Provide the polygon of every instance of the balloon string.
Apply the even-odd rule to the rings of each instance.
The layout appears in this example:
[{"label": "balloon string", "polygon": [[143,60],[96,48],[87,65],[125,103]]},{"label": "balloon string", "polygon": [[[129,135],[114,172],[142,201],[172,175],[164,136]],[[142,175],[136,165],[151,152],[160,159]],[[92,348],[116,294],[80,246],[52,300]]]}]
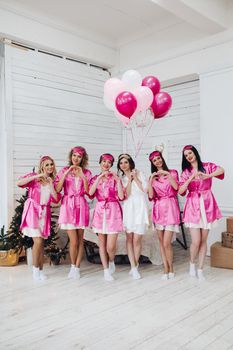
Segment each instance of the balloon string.
[{"label": "balloon string", "polygon": [[[147,118],[147,114],[148,110],[146,110],[142,119],[141,118],[141,122],[136,126],[140,127],[138,140],[137,145],[135,151],[135,158],[136,158],[142,146],[144,131],[145,127],[144,123],[145,124]],[[139,141],[142,140],[142,142]]]},{"label": "balloon string", "polygon": [[137,149],[135,156],[135,158],[138,156],[139,152],[141,149],[144,139],[145,138],[146,138],[149,132],[150,131],[153,124],[154,118],[152,118],[152,120],[149,126],[149,128],[148,128],[146,133],[142,139]]},{"label": "balloon string", "polygon": [[147,109],[144,117],[143,122],[147,121],[146,120],[148,109]]},{"label": "balloon string", "polygon": [[132,128],[133,130],[133,125],[130,130],[132,139],[133,140],[134,150],[136,155],[137,145],[136,147],[136,142],[134,136]]}]

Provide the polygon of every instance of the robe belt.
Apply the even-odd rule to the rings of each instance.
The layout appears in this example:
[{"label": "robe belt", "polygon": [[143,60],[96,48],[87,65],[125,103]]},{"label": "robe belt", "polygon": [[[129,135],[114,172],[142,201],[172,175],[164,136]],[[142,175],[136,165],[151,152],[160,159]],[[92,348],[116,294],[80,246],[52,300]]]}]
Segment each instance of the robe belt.
[{"label": "robe belt", "polygon": [[77,198],[84,197],[84,195],[76,194],[71,195],[67,196],[70,201],[70,205],[73,210],[75,207],[75,199]]},{"label": "robe belt", "polygon": [[176,198],[176,195],[165,195],[167,196],[156,197],[157,200],[165,199],[172,198]]},{"label": "robe belt", "polygon": [[197,190],[189,191],[188,195],[187,196],[187,197],[191,197],[196,195],[196,196],[200,197],[202,194],[207,193],[212,191],[209,189],[207,190]]},{"label": "robe belt", "polygon": [[101,205],[101,209],[105,209],[109,208],[108,203],[112,202],[116,202],[120,205],[118,200],[116,199],[106,199],[104,200],[97,201],[104,204]]},{"label": "robe belt", "polygon": [[38,211],[39,215],[39,219],[41,219],[43,211],[45,208],[50,207],[50,204],[41,204],[37,203],[34,199],[30,198],[29,198],[26,200],[30,203],[29,206],[32,204],[35,206]]}]

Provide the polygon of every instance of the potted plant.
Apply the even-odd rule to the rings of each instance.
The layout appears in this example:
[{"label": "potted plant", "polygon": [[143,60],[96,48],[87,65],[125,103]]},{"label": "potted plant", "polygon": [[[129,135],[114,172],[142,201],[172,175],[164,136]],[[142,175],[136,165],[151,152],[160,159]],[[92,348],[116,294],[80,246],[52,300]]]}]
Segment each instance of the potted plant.
[{"label": "potted plant", "polygon": [[12,234],[10,233],[5,233],[4,230],[4,225],[1,229],[0,236],[0,266],[14,266],[18,264],[19,258],[19,251],[17,247],[12,240]]}]

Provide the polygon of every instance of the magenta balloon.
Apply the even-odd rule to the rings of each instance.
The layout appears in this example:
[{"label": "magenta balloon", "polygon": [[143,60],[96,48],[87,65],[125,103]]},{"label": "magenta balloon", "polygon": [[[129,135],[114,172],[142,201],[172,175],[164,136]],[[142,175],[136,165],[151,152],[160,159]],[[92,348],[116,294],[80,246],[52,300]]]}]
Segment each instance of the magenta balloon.
[{"label": "magenta balloon", "polygon": [[154,95],[158,93],[160,90],[160,84],[159,80],[156,77],[152,76],[149,76],[145,77],[142,81],[142,86],[145,86],[151,89]]},{"label": "magenta balloon", "polygon": [[172,99],[170,95],[168,93],[164,92],[160,92],[154,96],[154,99],[151,105],[151,108],[154,114],[154,118],[157,119],[161,118],[166,115],[171,107],[172,103]]},{"label": "magenta balloon", "polygon": [[117,111],[122,115],[128,118],[132,118],[131,117],[134,113],[137,107],[137,101],[135,97],[131,92],[123,91],[117,97],[115,103]]}]

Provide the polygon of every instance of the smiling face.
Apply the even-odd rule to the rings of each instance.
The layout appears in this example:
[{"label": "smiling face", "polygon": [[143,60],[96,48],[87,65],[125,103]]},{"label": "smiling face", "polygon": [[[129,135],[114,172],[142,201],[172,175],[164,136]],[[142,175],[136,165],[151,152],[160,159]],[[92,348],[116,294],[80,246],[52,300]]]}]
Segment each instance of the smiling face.
[{"label": "smiling face", "polygon": [[153,158],[152,162],[154,166],[158,169],[161,169],[163,166],[163,161],[161,157],[159,156],[157,156]]},{"label": "smiling face", "polygon": [[80,153],[73,152],[71,158],[72,165],[79,166],[80,166],[80,165],[82,161],[82,157],[83,159],[82,155],[78,154]]},{"label": "smiling face", "polygon": [[184,156],[189,163],[192,163],[196,161],[196,157],[193,151],[191,150],[185,150],[184,152]]},{"label": "smiling face", "polygon": [[112,166],[112,162],[108,159],[102,159],[102,161],[100,163],[101,170],[102,172],[107,171],[109,171]]},{"label": "smiling face", "polygon": [[130,170],[130,165],[128,159],[124,158],[122,158],[119,163],[119,165],[120,169],[124,172],[130,171],[131,169]]},{"label": "smiling face", "polygon": [[49,159],[48,159],[46,160],[42,163],[42,164],[41,168],[44,173],[48,176],[52,175],[54,173],[55,167],[53,160]]}]

